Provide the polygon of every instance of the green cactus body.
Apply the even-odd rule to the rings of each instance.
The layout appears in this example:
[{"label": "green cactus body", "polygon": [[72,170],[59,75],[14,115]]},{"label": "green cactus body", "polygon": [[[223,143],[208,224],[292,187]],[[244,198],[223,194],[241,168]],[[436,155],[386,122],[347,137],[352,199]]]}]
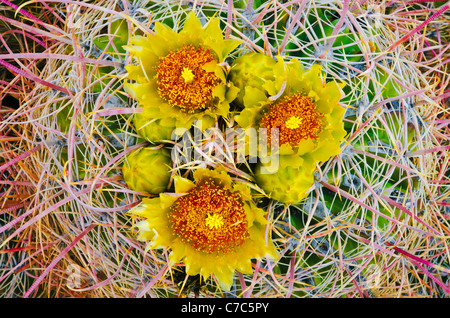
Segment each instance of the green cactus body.
[{"label": "green cactus body", "polygon": [[[396,160],[398,145],[402,145],[411,151],[415,149],[414,147],[417,140],[417,133],[414,127],[403,123],[404,118],[402,114],[396,111],[392,111],[382,114],[386,124],[383,124],[379,121],[373,120],[371,124],[371,128],[363,133],[352,143],[356,151],[362,151],[368,155],[358,154],[353,160],[355,167],[349,170],[340,178],[336,178],[338,171],[329,171],[328,176],[330,183],[351,194],[366,191],[367,188],[361,179],[361,176],[370,185],[379,184],[383,184],[383,188],[387,188],[396,190],[402,193],[416,190],[419,185],[419,180],[408,177],[408,172],[401,168],[390,164],[386,164],[386,160]],[[376,213],[368,209],[361,208],[355,211],[355,217],[367,220],[372,224],[376,224],[377,228],[381,230],[387,229],[390,223],[389,218],[402,219],[406,217],[405,213],[393,206],[387,206],[379,205],[374,208],[380,213]],[[340,201],[336,199],[339,194],[324,192],[324,201],[329,207],[333,207]],[[349,120],[356,120],[356,116],[350,116]],[[369,201],[368,205],[373,205]]]},{"label": "green cactus body", "polygon": [[[373,121],[372,128],[355,141],[354,145],[355,149],[364,151],[382,158],[390,159],[397,154],[398,147],[397,142],[405,147],[410,151],[415,149],[414,145],[417,139],[417,133],[415,129],[412,125],[407,125],[405,130],[405,126],[403,122],[403,117],[400,113],[394,112],[384,114],[386,125],[378,121]],[[364,162],[360,162],[358,166],[361,172],[366,173],[364,177],[370,180],[383,179],[391,168],[391,165],[386,165],[383,161],[375,159],[366,155]],[[400,190],[409,186],[407,172],[400,168],[395,166],[388,180],[390,186],[395,186]],[[417,181],[413,179],[409,181],[413,186],[417,186]]]},{"label": "green cactus body", "polygon": [[154,149],[146,147],[135,150],[128,155],[122,169],[124,179],[129,188],[141,192],[146,192],[152,194],[159,194],[167,189],[170,179],[170,172],[172,165],[170,151],[164,148]]},{"label": "green cactus body", "polygon": [[[112,22],[110,26],[110,30],[111,34],[110,36],[106,35],[101,35],[103,36],[98,37],[93,41],[96,46],[103,51],[109,54],[116,54],[116,48],[118,53],[125,54],[126,50],[122,47],[128,43],[128,36],[129,32],[127,22],[125,19],[119,19]],[[110,38],[112,38],[112,44],[110,44]]]},{"label": "green cactus body", "polygon": [[[123,46],[127,44],[129,32],[127,22],[125,19],[119,19],[112,22],[108,30],[105,30],[105,33],[110,33],[110,35],[101,35],[93,39],[94,48],[91,49],[100,51],[95,54],[103,54],[103,58],[116,59],[120,60],[120,56],[124,56],[126,52]],[[92,92],[100,93],[113,78],[108,74],[115,73],[115,68],[111,66],[94,66],[88,65],[87,68],[89,76],[91,76],[91,82],[95,82],[91,89]],[[112,87],[112,89],[118,88],[118,84]]]},{"label": "green cactus body", "polygon": [[[238,23],[236,23],[236,29],[231,31],[233,36],[240,37],[242,33],[253,42],[254,47],[258,47],[262,50],[265,46],[265,42],[263,34],[266,35],[271,45],[275,44],[273,40],[273,28],[267,27],[265,26],[274,24],[274,15],[270,10],[262,17],[262,21],[256,24],[252,24],[252,20],[259,14],[261,13],[261,8],[268,7],[266,1],[258,0],[253,1],[253,5],[252,8],[247,8],[248,1],[238,0],[240,1],[233,1],[234,10],[241,12],[237,17]],[[227,18],[227,12],[223,10],[222,17],[225,22]],[[216,14],[217,10],[213,10],[214,14]],[[241,18],[242,15],[246,18]]]},{"label": "green cactus body", "polygon": [[[151,21],[157,21],[168,26],[172,29],[180,27],[180,22],[185,20],[189,11],[189,6],[185,4],[185,1],[165,1],[165,5],[163,8],[155,1],[148,1],[148,3],[145,7],[146,11],[151,12]],[[204,12],[207,13],[206,9]]]},{"label": "green cactus body", "polygon": [[386,99],[395,97],[401,94],[403,90],[397,82],[383,70],[377,66],[371,74],[371,78],[356,76],[350,79],[350,84],[345,86],[343,89],[345,96],[341,100],[342,103],[349,104],[353,104],[363,99],[364,94],[367,96],[367,101],[371,101],[375,98],[381,99]]},{"label": "green cactus body", "polygon": [[[72,164],[73,173],[72,174],[74,180],[82,180],[86,179],[87,173],[89,169],[89,166],[85,157],[84,151],[86,151],[86,146],[77,146],[73,158],[74,158],[70,164]],[[68,163],[68,153],[67,148],[63,148],[60,154],[61,158],[61,163],[64,164]]]},{"label": "green cactus body", "polygon": [[[345,55],[347,61],[354,62],[359,62],[361,50],[358,44],[358,40],[350,30],[348,26],[343,27],[335,37],[331,38],[333,32],[339,19],[333,20],[335,21],[325,23],[324,21],[314,23],[315,25],[309,31],[314,40],[318,40],[317,45],[323,45],[328,41],[334,41],[332,46],[334,54],[340,57]],[[303,58],[314,56],[315,52],[315,47],[311,44],[307,45],[303,50],[298,50],[297,44],[291,40],[286,47],[286,49],[291,50],[291,55]],[[309,43],[310,39],[305,31],[300,29],[296,32],[295,36],[300,43]]]},{"label": "green cactus body", "polygon": [[[246,9],[247,7],[248,0],[244,1],[245,0],[236,0],[238,1],[233,1],[233,4],[234,8],[239,9]],[[257,9],[261,7],[263,5],[265,1],[261,0],[254,0],[253,5],[253,9]]]},{"label": "green cactus body", "polygon": [[[87,144],[75,144],[73,154],[71,159],[69,162],[68,146],[63,147],[59,155],[59,160],[63,166],[71,165],[71,170],[72,172],[70,177],[73,181],[77,181],[86,180],[91,178],[96,175],[99,169],[98,167],[102,167],[106,165],[107,159],[103,156],[93,157],[90,152],[90,148],[85,145]],[[61,178],[64,178],[63,171],[61,171]],[[66,168],[67,172],[69,170]]]},{"label": "green cactus body", "polygon": [[[285,261],[281,260],[273,270],[282,275],[286,275],[289,271],[288,263],[293,262],[290,258],[295,258],[296,268],[301,269],[297,272],[302,273],[302,279],[293,284],[299,289],[293,293],[299,296],[307,296],[304,290],[310,290],[316,287],[333,289],[333,283],[326,278],[333,269],[332,264],[328,264],[330,255],[337,255],[337,250],[343,258],[351,258],[360,249],[365,245],[342,231],[331,232],[325,236],[319,234],[325,225],[321,216],[317,216],[315,212],[312,217],[308,214],[313,212],[309,208],[304,210],[299,207],[303,204],[294,204],[290,206],[289,221],[289,225],[301,232],[308,228],[308,232],[311,237],[307,244],[312,251],[301,251],[294,248],[293,251],[285,255]],[[344,272],[343,277],[347,282],[352,278]],[[339,213],[333,213],[330,209],[330,212],[336,216]],[[317,238],[313,238],[315,233],[318,234]],[[344,201],[340,201],[341,208]],[[329,194],[324,192],[324,197]]]},{"label": "green cactus body", "polygon": [[60,131],[67,133],[71,122],[70,117],[72,117],[74,112],[73,113],[73,109],[72,104],[62,104],[62,102],[57,102],[53,104],[53,105],[55,109],[60,109],[56,116],[56,120],[60,127]]},{"label": "green cactus body", "polygon": [[386,99],[395,97],[401,94],[402,90],[399,84],[383,70],[377,68],[378,76],[379,77],[375,80],[378,80],[381,85],[382,89],[382,96]]}]

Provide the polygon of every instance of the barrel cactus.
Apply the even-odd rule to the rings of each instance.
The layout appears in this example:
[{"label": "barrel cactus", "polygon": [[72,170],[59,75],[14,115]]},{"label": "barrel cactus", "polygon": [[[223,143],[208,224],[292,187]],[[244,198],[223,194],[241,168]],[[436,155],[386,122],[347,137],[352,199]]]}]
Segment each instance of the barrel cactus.
[{"label": "barrel cactus", "polygon": [[[0,295],[7,297],[271,297],[449,297],[449,284],[450,264],[447,250],[449,233],[448,96],[446,63],[450,57],[448,27],[450,4],[440,1],[281,1],[258,0],[220,1],[50,1],[3,1],[0,23],[3,48],[0,61],[6,72],[0,80],[2,104],[0,126],[0,206]],[[261,128],[282,130],[284,145],[276,149],[276,134],[267,153],[257,151],[267,145],[249,135],[243,137],[245,152],[229,137],[242,137],[246,130],[259,133]],[[171,159],[191,150],[195,153],[178,162]],[[292,108],[293,104],[303,104],[302,111]]]}]

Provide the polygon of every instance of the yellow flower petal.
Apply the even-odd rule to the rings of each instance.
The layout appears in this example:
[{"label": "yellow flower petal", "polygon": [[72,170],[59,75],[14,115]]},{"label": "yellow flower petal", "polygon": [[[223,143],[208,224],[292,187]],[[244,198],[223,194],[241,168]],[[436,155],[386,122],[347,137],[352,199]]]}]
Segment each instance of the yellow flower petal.
[{"label": "yellow flower petal", "polygon": [[182,33],[188,35],[188,36],[197,35],[203,35],[203,30],[202,25],[199,19],[198,19],[193,11],[191,11],[186,18]]},{"label": "yellow flower petal", "polygon": [[128,83],[124,84],[124,90],[132,96],[133,98],[138,99],[143,99],[146,93],[147,94],[152,88],[152,83],[148,82],[144,84],[130,83]]},{"label": "yellow flower petal", "polygon": [[135,65],[126,65],[125,68],[127,70],[128,74],[128,79],[135,81],[138,83],[144,83],[147,79],[146,75],[143,71],[142,67]]},{"label": "yellow flower petal", "polygon": [[[243,183],[235,184],[223,168],[219,168],[214,170],[204,169],[195,170],[194,177],[195,183],[181,177],[175,177],[175,188],[187,193],[183,196],[169,196],[163,193],[159,195],[159,200],[146,200],[142,203],[147,211],[139,214],[148,216],[147,223],[140,225],[142,239],[149,239],[148,249],[165,248],[170,249],[169,260],[169,265],[173,266],[179,263],[184,263],[187,275],[200,275],[207,280],[212,274],[223,290],[229,290],[233,284],[234,276],[236,270],[246,274],[252,274],[251,258],[263,258],[268,254],[277,257],[276,248],[271,240],[266,242],[265,224],[267,224],[264,211],[256,207],[252,202],[248,187]],[[205,192],[210,196],[203,204],[223,202],[227,206],[233,209],[239,209],[240,204],[244,206],[246,227],[249,234],[238,244],[226,252],[221,250],[210,250],[199,248],[193,242],[202,237],[193,237],[189,239],[176,231],[178,219],[172,223],[171,213],[181,208],[180,203],[176,198],[182,198],[190,205],[182,206],[188,208],[193,207],[187,215],[204,223],[194,215],[201,208],[196,201],[189,201],[202,193],[199,186],[203,187],[207,186],[209,181],[213,179],[214,191]],[[215,207],[207,216],[211,222],[204,227],[215,233],[221,234],[227,231],[223,226],[230,226],[227,214],[219,215],[219,211]],[[231,205],[227,205],[230,196],[240,199]],[[237,224],[234,220],[231,228],[236,228]],[[224,239],[218,234],[217,240]],[[184,214],[178,214],[178,218],[182,218]],[[202,224],[195,223],[197,228]],[[150,235],[149,231],[153,231],[154,235]],[[244,224],[240,218],[240,224]],[[225,192],[230,194],[224,196]]]},{"label": "yellow flower petal", "polygon": [[187,193],[195,187],[195,184],[191,181],[185,178],[184,178],[177,175],[175,177],[174,175],[175,192],[178,193]]},{"label": "yellow flower petal", "polygon": [[178,196],[175,196],[164,193],[160,193],[159,198],[160,196],[161,207],[164,209],[166,209],[172,205],[178,198]]},{"label": "yellow flower petal", "polygon": [[144,220],[137,223],[136,223],[135,227],[139,229],[139,234],[137,238],[140,241],[145,241],[153,239],[154,233],[150,230],[148,222]]},{"label": "yellow flower petal", "polygon": [[231,189],[232,181],[231,177],[227,174],[225,169],[222,167],[218,167],[217,169],[213,170],[204,169],[200,169],[196,170],[193,174],[193,177],[196,182],[198,182],[203,179],[208,178],[212,178],[216,180],[219,184],[229,189]]},{"label": "yellow flower petal", "polygon": [[265,93],[259,88],[248,86],[249,87],[245,87],[245,93],[243,101],[246,106],[246,108],[256,107],[261,106],[267,103],[267,97]]}]

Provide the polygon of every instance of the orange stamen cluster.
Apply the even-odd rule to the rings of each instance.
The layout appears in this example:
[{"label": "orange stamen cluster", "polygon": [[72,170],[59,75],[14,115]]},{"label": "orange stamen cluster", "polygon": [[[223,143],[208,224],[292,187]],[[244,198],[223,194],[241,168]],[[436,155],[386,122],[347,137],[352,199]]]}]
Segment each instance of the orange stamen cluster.
[{"label": "orange stamen cluster", "polygon": [[159,63],[156,69],[157,73],[156,76],[159,95],[171,105],[179,108],[188,113],[192,113],[196,111],[211,108],[214,100],[213,91],[214,87],[218,85],[221,80],[212,72],[207,72],[202,68],[205,64],[214,60],[214,58],[209,49],[205,49],[200,46],[195,48],[193,45],[186,45],[175,51],[169,51],[168,55],[159,59]]},{"label": "orange stamen cluster", "polygon": [[269,107],[267,111],[263,115],[260,121],[260,128],[267,128],[267,142],[271,145],[271,128],[278,129],[278,139],[279,145],[288,144],[295,147],[301,140],[308,139],[316,139],[323,126],[323,114],[319,113],[313,98],[297,93],[293,95],[285,97]]},{"label": "orange stamen cluster", "polygon": [[184,242],[188,243],[198,251],[209,253],[219,252],[223,253],[227,253],[231,251],[236,247],[242,244],[249,235],[247,226],[246,214],[241,196],[238,192],[233,192],[226,188],[218,184],[211,178],[207,178],[199,181],[196,186],[187,194],[177,199],[171,207],[168,215],[170,223],[175,234],[179,236]]}]

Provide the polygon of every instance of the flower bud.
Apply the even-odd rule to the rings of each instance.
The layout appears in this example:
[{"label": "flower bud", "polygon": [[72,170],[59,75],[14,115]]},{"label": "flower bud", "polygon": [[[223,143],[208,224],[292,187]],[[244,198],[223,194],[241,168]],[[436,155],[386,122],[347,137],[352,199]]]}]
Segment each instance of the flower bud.
[{"label": "flower bud", "polygon": [[141,192],[146,192],[152,194],[158,194],[166,190],[170,180],[170,172],[172,165],[170,151],[164,148],[156,149],[148,148],[143,147],[133,151],[127,157],[122,169],[124,180],[130,189]]},{"label": "flower bud", "polygon": [[148,117],[145,113],[136,113],[134,116],[134,122],[136,130],[139,136],[151,142],[157,142],[171,140],[172,132],[175,128],[175,124],[176,120],[172,118],[153,119]]},{"label": "flower bud", "polygon": [[240,89],[240,90],[235,101],[241,106],[243,106],[245,95],[253,94],[253,89],[261,89],[263,86],[266,80],[274,81],[274,68],[277,61],[266,55],[258,53],[249,53],[236,58],[231,68],[229,75],[229,79],[234,85]]}]

